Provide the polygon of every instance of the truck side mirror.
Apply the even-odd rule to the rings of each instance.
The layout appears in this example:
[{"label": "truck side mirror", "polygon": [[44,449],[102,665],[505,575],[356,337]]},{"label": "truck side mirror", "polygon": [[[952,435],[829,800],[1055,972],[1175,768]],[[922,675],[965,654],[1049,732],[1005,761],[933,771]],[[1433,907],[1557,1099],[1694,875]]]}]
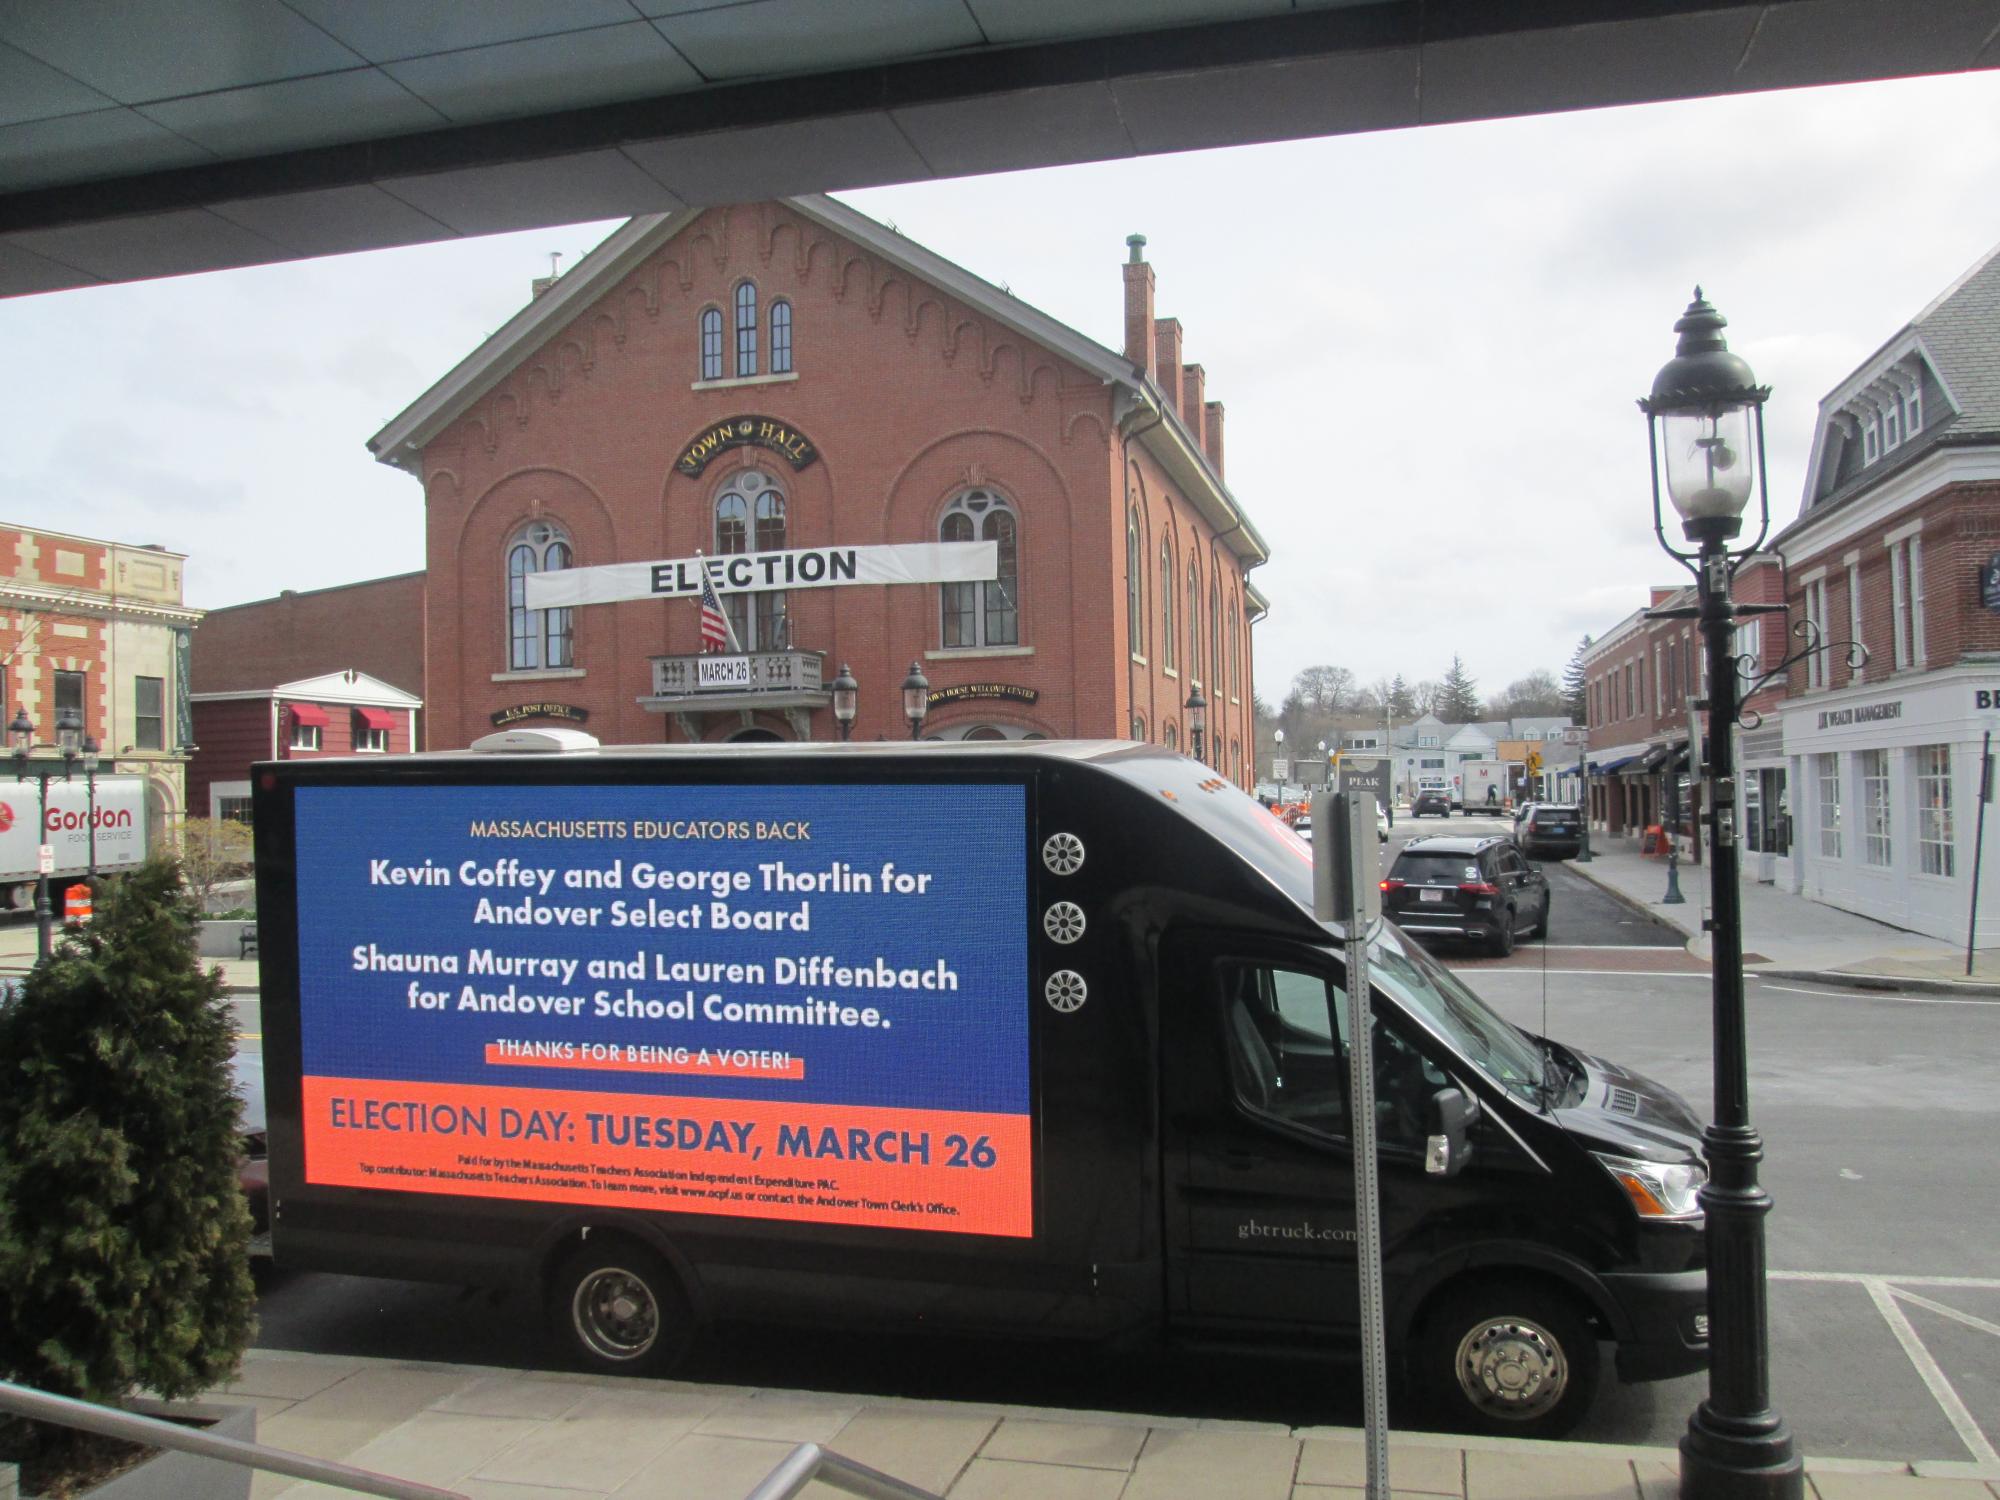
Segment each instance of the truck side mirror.
[{"label": "truck side mirror", "polygon": [[1425,1171],[1431,1175],[1456,1176],[1471,1157],[1467,1134],[1479,1115],[1479,1103],[1455,1086],[1436,1091],[1430,1102],[1432,1132],[1427,1138],[1425,1154]]}]

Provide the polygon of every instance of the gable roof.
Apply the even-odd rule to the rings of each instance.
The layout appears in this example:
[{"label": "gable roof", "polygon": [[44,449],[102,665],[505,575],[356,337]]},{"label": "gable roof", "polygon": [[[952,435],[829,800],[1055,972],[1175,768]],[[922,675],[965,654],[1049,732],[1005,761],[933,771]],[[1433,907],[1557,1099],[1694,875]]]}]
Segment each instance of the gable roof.
[{"label": "gable roof", "polygon": [[424,700],[389,683],[354,669],[346,669],[261,689],[189,694],[192,702],[276,699],[397,709],[421,709]]},{"label": "gable roof", "polygon": [[[1270,550],[1176,410],[1152,380],[1117,353],[881,223],[823,193],[775,199],[809,221],[856,244],[1115,387],[1114,414],[1120,421],[1144,413],[1149,420],[1131,422],[1130,434],[1157,459],[1247,569],[1268,561]],[[367,441],[377,461],[414,473],[423,447],[513,372],[520,362],[661,247],[696,222],[709,208],[683,208],[629,220],[504,324]]]},{"label": "gable roof", "polygon": [[[1806,520],[1834,508],[1941,447],[2000,441],[2000,245],[1995,246],[1861,363],[1821,400],[1799,517],[1779,534],[1784,536]],[[1860,423],[1877,407],[1894,406],[1898,393],[1921,399],[1920,429],[1873,459],[1854,465],[1850,449],[1862,441]]]}]

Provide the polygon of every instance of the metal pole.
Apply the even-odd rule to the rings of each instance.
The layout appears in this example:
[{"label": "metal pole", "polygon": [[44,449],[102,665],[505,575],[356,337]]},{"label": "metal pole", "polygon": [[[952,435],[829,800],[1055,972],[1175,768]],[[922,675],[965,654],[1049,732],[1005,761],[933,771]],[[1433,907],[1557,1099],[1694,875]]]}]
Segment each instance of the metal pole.
[{"label": "metal pole", "polygon": [[1700,1189],[1709,1280],[1709,1394],[1693,1414],[1680,1445],[1683,1500],[1802,1500],[1804,1469],[1787,1424],[1770,1403],[1765,1217],[1773,1204],[1757,1180],[1763,1141],[1750,1122],[1732,733],[1738,709],[1728,555],[1721,540],[1704,541],[1700,556],[1699,618],[1707,654],[1709,682],[1708,818],[1710,838],[1714,1119],[1703,1134],[1710,1179]]},{"label": "metal pole", "polygon": [[97,875],[95,849],[95,831],[96,827],[94,800],[95,767],[87,767],[87,806],[88,878],[94,887]]},{"label": "metal pole", "polygon": [[1991,752],[1991,730],[1983,734],[1975,843],[1971,875],[1971,892],[1966,951],[1966,976],[1971,977],[1974,971],[1974,949],[1983,845],[1985,811],[1992,794],[1993,767]]},{"label": "metal pole", "polygon": [[[45,963],[51,955],[52,941],[52,914],[49,890],[49,876],[45,873],[37,873],[35,909],[37,918],[38,963]],[[44,783],[44,795],[46,795],[46,783]]]},{"label": "metal pole", "polygon": [[1661,904],[1685,904],[1678,877],[1678,841],[1677,834],[1680,817],[1678,789],[1679,772],[1670,756],[1665,779],[1663,818],[1663,834],[1667,841],[1667,888]]},{"label": "metal pole", "polygon": [[[1345,845],[1350,906],[1346,916],[1347,1017],[1350,1042],[1350,1089],[1353,1100],[1356,1217],[1364,1386],[1367,1500],[1389,1500],[1387,1366],[1374,1085],[1371,988],[1367,954],[1369,936],[1364,894],[1380,877],[1368,793],[1344,792],[1326,802],[1350,832]],[[1317,847],[1337,847],[1330,839]]]},{"label": "metal pole", "polygon": [[1580,786],[1579,799],[1582,815],[1580,849],[1577,859],[1578,863],[1593,862],[1590,844],[1590,834],[1592,806],[1587,754],[1580,751],[1578,765]]}]

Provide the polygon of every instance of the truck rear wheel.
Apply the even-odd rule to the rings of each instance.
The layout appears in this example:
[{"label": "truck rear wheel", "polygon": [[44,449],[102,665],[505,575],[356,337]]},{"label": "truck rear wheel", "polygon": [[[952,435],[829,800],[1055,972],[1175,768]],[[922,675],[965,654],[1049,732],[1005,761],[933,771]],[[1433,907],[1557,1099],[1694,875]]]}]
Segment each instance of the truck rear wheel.
[{"label": "truck rear wheel", "polygon": [[592,1370],[605,1373],[660,1374],[677,1364],[691,1345],[694,1326],[693,1310],[676,1276],[660,1256],[631,1240],[605,1236],[588,1241],[561,1264],[549,1285],[549,1312],[552,1329],[573,1360]]},{"label": "truck rear wheel", "polygon": [[1573,1300],[1559,1290],[1531,1281],[1498,1281],[1489,1286],[1469,1286],[1449,1296],[1426,1320],[1419,1354],[1418,1383],[1436,1414],[1452,1429],[1486,1435],[1549,1438],[1565,1435],[1581,1421],[1595,1396],[1601,1360],[1596,1335]]}]

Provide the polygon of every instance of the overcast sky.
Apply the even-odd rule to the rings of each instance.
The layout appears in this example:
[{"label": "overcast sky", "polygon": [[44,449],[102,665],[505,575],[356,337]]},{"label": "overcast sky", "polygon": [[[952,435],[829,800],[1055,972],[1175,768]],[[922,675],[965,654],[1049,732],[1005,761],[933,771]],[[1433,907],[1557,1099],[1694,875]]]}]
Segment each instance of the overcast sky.
[{"label": "overcast sky", "polygon": [[[1633,403],[1672,352],[1672,326],[1698,280],[1729,320],[1731,344],[1775,390],[1768,410],[1774,523],[1795,516],[1818,399],[2000,240],[2000,74],[1991,73],[1319,140],[842,194],[851,203],[1111,347],[1121,345],[1124,236],[1147,234],[1160,315],[1178,317],[1213,398],[1227,403],[1227,478],[1274,554],[1253,577],[1273,608],[1254,636],[1258,692],[1274,703],[1303,666],[1346,665],[1361,679],[1440,677],[1457,652],[1485,694],[1540,667],[1559,674],[1581,636],[1612,626],[1677,571],[1652,538],[1644,424]],[[574,260],[614,226],[598,224],[0,302],[8,394],[0,409],[0,518],[187,552],[187,601],[208,608],[422,567],[421,495],[415,480],[373,462],[363,442],[516,310],[555,249]]]}]

